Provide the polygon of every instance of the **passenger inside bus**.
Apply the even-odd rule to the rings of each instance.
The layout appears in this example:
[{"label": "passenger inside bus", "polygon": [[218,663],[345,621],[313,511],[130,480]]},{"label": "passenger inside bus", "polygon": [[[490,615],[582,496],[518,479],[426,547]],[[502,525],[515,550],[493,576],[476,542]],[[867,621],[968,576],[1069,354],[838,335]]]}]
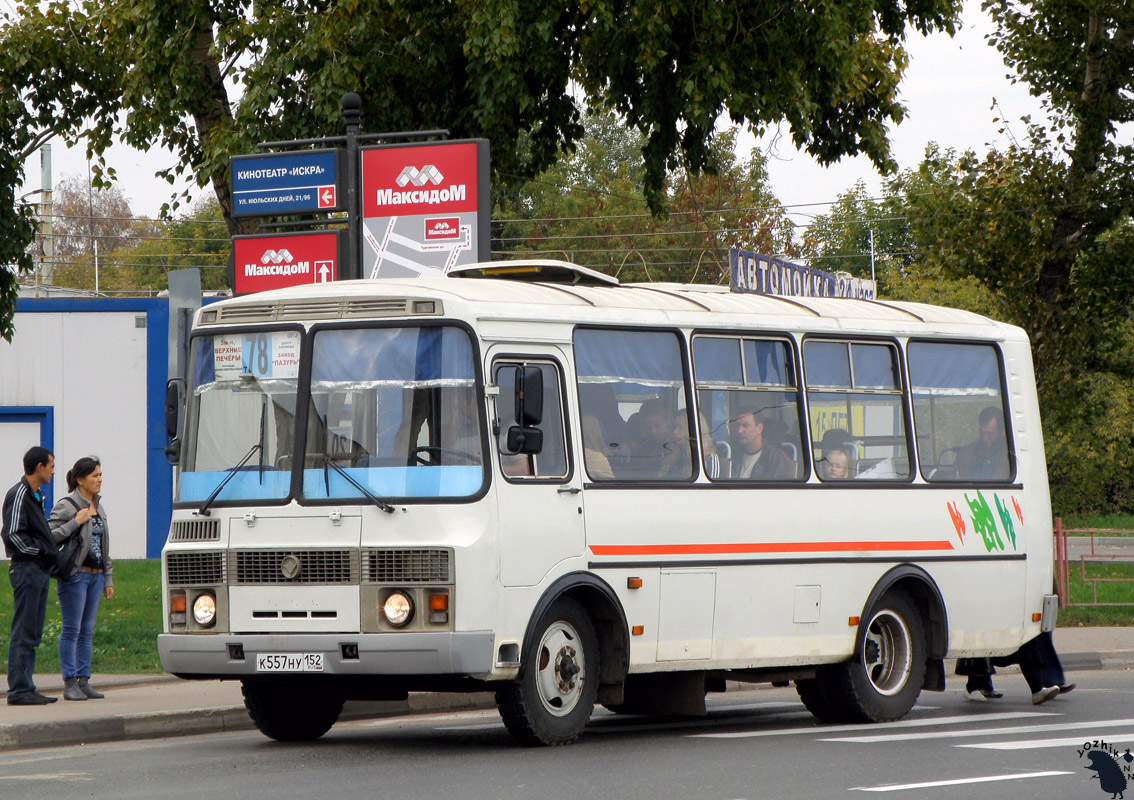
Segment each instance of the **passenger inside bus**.
[{"label": "passenger inside bus", "polygon": [[582,419],[584,458],[588,475],[594,479],[613,479],[615,476],[610,463],[607,445],[604,440],[598,419],[593,415],[587,413]]},{"label": "passenger inside bus", "polygon": [[956,449],[956,468],[961,479],[987,480],[1008,479],[1009,471],[1007,452],[1007,445],[1003,429],[1001,409],[989,406],[983,409],[978,417],[979,439]]},{"label": "passenger inside bus", "polygon": [[816,463],[816,468],[822,480],[844,480],[854,477],[855,466],[852,454],[854,445],[848,432],[842,429],[832,429],[825,432],[820,445],[822,456]]},{"label": "passenger inside bus", "polygon": [[631,419],[632,449],[626,477],[671,479],[689,477],[691,473],[690,444],[686,426],[678,428],[673,411],[661,398],[654,398],[646,401]]},{"label": "passenger inside bus", "polygon": [[732,463],[732,477],[738,479],[765,480],[780,480],[795,478],[795,464],[784,450],[771,438],[772,432],[769,428],[769,419],[766,414],[754,408],[742,408],[731,423],[736,446]]}]

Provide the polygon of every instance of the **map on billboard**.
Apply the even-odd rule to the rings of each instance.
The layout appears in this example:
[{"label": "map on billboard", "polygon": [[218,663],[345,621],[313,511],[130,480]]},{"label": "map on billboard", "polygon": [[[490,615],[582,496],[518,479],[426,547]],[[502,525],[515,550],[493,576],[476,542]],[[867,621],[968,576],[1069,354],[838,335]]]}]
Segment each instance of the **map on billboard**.
[{"label": "map on billboard", "polygon": [[363,240],[361,274],[364,278],[444,275],[455,266],[489,260],[489,227],[488,140],[468,140],[368,147],[361,150]]}]

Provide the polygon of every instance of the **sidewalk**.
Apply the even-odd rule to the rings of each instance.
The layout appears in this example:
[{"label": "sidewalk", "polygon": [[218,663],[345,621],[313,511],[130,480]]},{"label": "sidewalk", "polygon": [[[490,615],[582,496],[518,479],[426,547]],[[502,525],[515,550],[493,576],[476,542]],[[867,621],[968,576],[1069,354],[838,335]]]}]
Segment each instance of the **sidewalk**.
[{"label": "sidewalk", "polygon": [[[136,739],[155,738],[252,729],[253,725],[244,708],[239,681],[184,681],[168,675],[95,676],[91,684],[106,694],[105,699],[80,702],[62,701],[45,706],[9,706],[0,701],[0,751]],[[1057,628],[1053,637],[1065,669],[1134,669],[1134,627]],[[413,693],[407,701],[377,702],[349,702],[340,719],[345,720],[488,708],[493,706],[491,694],[443,694]],[[45,694],[61,697],[63,680],[57,675],[36,675],[38,689]],[[947,677],[952,675],[952,664],[946,664]]]}]

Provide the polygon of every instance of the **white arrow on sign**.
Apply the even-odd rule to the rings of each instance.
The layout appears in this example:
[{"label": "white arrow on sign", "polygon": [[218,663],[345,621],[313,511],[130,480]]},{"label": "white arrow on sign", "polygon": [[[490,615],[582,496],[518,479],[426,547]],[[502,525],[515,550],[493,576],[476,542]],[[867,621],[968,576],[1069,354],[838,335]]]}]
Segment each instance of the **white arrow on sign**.
[{"label": "white arrow on sign", "polygon": [[322,196],[323,201],[325,205],[330,205],[333,203],[334,195],[333,190],[327,189]]},{"label": "white arrow on sign", "polygon": [[329,276],[331,271],[330,262],[328,261],[322,261],[320,262],[316,262],[316,266],[317,282],[329,282]]}]

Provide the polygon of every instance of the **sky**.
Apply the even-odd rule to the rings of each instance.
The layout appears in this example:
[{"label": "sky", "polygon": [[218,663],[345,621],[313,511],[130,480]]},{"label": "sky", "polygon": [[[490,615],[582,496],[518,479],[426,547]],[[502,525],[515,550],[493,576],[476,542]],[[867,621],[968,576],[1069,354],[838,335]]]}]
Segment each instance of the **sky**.
[{"label": "sky", "polygon": [[[926,37],[911,32],[906,44],[910,60],[899,94],[908,111],[907,120],[890,131],[893,155],[902,169],[920,164],[926,145],[933,140],[944,148],[969,149],[984,152],[990,144],[1003,148],[1009,143],[1007,134],[998,133],[997,115],[1008,120],[1015,137],[1022,139],[1026,130],[1018,118],[1028,114],[1039,121],[1044,116],[1038,100],[1030,96],[1023,84],[1012,84],[999,54],[983,38],[994,28],[989,18],[980,10],[980,0],[966,0],[960,29],[953,38],[941,33]],[[883,182],[866,157],[846,158],[828,168],[821,167],[805,154],[795,151],[786,126],[778,140],[771,132],[758,140],[748,137],[751,146],[758,146],[768,155],[772,191],[788,209],[797,224],[803,225],[861,179],[872,195],[877,195]],[[107,163],[118,172],[119,185],[136,215],[157,216],[161,207],[173,195],[170,185],[153,176],[156,171],[174,164],[174,155],[157,149],[144,153],[118,144],[108,152]],[[52,166],[56,186],[69,175],[86,175],[87,164],[83,147],[68,149],[57,141],[52,148]],[[40,156],[36,154],[26,163],[26,184],[17,196],[40,188]],[[992,111],[994,97],[1003,113]],[[208,191],[194,188],[194,198]]]}]

